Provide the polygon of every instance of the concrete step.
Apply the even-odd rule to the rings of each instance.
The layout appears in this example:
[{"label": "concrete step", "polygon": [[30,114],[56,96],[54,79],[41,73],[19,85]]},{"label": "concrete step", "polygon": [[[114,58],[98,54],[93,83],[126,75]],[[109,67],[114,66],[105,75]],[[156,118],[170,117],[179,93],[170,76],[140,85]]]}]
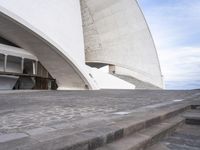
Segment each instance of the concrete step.
[{"label": "concrete step", "polygon": [[[139,147],[143,148],[153,143],[174,129],[178,125],[183,122],[183,118],[177,117],[171,118],[178,115],[191,107],[187,104],[182,103],[174,104],[170,104],[147,107],[137,109],[127,115],[120,117],[112,118],[107,122],[101,121],[101,123],[88,124],[88,125],[79,127],[78,125],[74,126],[71,128],[58,129],[54,127],[43,128],[42,131],[36,129],[30,132],[29,131],[23,132],[26,136],[26,142],[22,139],[18,138],[4,141],[1,141],[1,134],[0,137],[0,150],[14,150],[18,149],[23,150],[41,150],[45,149],[52,150],[57,150],[61,149],[70,150],[93,150],[102,146],[102,150],[105,149],[112,150],[109,148],[115,148],[119,147],[117,150],[121,147],[120,150],[126,150],[128,148],[135,148]],[[111,145],[118,145],[117,147]],[[125,146],[123,148],[119,145]]]},{"label": "concrete step", "polygon": [[184,119],[181,117],[176,117],[171,119],[163,121],[163,122],[157,125],[154,125],[150,127],[140,131],[134,134],[117,141],[106,145],[106,146],[96,149],[98,150],[141,150],[146,148],[156,143],[162,139],[165,136],[171,133],[172,132],[180,125],[184,122]]},{"label": "concrete step", "polygon": [[191,125],[185,124],[179,128],[171,135],[163,139],[161,142],[157,143],[146,150],[199,150],[200,148],[200,126],[196,125]]},{"label": "concrete step", "polygon": [[196,125],[200,125],[200,109],[193,109],[189,111],[184,114],[183,116],[185,119],[186,124]]},{"label": "concrete step", "polygon": [[161,143],[157,144],[156,144],[152,146],[149,148],[146,149],[148,150],[170,150],[165,144]]},{"label": "concrete step", "polygon": [[149,150],[199,150],[199,148],[197,147],[189,146],[182,144],[181,145],[177,144],[165,143],[161,143],[157,144],[148,149]]}]

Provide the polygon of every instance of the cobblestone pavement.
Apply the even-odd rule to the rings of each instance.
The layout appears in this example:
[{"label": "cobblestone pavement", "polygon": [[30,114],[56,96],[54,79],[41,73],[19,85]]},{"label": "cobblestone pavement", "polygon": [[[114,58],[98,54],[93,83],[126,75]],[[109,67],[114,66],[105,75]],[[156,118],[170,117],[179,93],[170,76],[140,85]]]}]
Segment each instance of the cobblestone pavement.
[{"label": "cobblestone pavement", "polygon": [[127,112],[143,106],[151,105],[164,102],[173,101],[173,100],[177,101],[182,100],[199,93],[199,90],[187,91],[165,91],[161,90],[159,91],[155,90],[151,91],[143,90],[103,90],[99,91],[46,91],[24,92],[11,92],[13,93],[5,92],[6,93],[0,92],[0,134],[19,132],[23,130],[27,130],[44,126],[49,126],[57,124],[67,123],[71,124],[77,121],[83,121],[89,122],[89,120],[99,120],[104,119],[105,116],[112,115],[116,112]]}]

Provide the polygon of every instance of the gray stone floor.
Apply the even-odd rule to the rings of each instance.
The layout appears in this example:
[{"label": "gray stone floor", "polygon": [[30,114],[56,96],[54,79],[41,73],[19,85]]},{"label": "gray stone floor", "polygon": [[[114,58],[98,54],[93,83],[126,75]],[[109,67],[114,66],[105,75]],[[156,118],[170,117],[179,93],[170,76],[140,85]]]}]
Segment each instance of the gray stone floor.
[{"label": "gray stone floor", "polygon": [[143,90],[103,90],[99,91],[53,91],[15,92],[0,92],[0,134],[14,133],[41,127],[52,126],[66,124],[74,124],[76,123],[80,126],[85,123],[89,123],[93,121],[98,121],[102,119],[108,118],[117,112],[122,114],[140,107],[166,102],[182,100],[195,95],[199,95],[200,91],[196,90],[190,91],[181,91]]}]

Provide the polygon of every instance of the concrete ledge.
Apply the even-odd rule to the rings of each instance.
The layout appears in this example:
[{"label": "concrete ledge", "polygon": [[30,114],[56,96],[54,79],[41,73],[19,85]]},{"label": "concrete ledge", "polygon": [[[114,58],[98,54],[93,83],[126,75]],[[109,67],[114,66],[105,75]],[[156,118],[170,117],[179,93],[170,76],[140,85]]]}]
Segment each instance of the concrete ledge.
[{"label": "concrete ledge", "polygon": [[193,109],[190,111],[185,113],[183,116],[185,119],[186,124],[199,125],[200,125],[200,110],[198,109]]},{"label": "concrete ledge", "polygon": [[96,149],[98,150],[133,150],[144,149],[150,146],[156,142],[160,141],[163,137],[175,130],[177,126],[183,123],[184,119],[178,118],[174,118],[173,120],[167,121],[158,125],[154,125],[151,127],[143,130],[137,133],[110,144],[107,145],[101,148]]},{"label": "concrete ledge", "polygon": [[13,149],[17,146],[21,145],[28,142],[29,140],[29,136],[27,134],[21,133],[13,133],[11,134],[6,134],[0,135],[0,150],[8,150]]}]

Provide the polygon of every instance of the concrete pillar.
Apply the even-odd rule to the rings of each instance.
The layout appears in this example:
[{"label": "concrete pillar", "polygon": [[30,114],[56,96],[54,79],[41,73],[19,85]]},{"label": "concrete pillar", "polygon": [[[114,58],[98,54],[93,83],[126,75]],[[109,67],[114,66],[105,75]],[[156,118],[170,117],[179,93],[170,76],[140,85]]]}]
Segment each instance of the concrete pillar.
[{"label": "concrete pillar", "polygon": [[23,74],[24,66],[24,58],[22,58],[21,63],[21,71]]},{"label": "concrete pillar", "polygon": [[6,72],[7,64],[7,55],[4,55],[4,72]]},{"label": "concrete pillar", "polygon": [[115,74],[115,65],[109,65],[109,73],[111,74]]},{"label": "concrete pillar", "polygon": [[34,61],[32,62],[33,70],[33,75],[36,75],[36,70],[37,72],[36,67],[36,62]]}]

